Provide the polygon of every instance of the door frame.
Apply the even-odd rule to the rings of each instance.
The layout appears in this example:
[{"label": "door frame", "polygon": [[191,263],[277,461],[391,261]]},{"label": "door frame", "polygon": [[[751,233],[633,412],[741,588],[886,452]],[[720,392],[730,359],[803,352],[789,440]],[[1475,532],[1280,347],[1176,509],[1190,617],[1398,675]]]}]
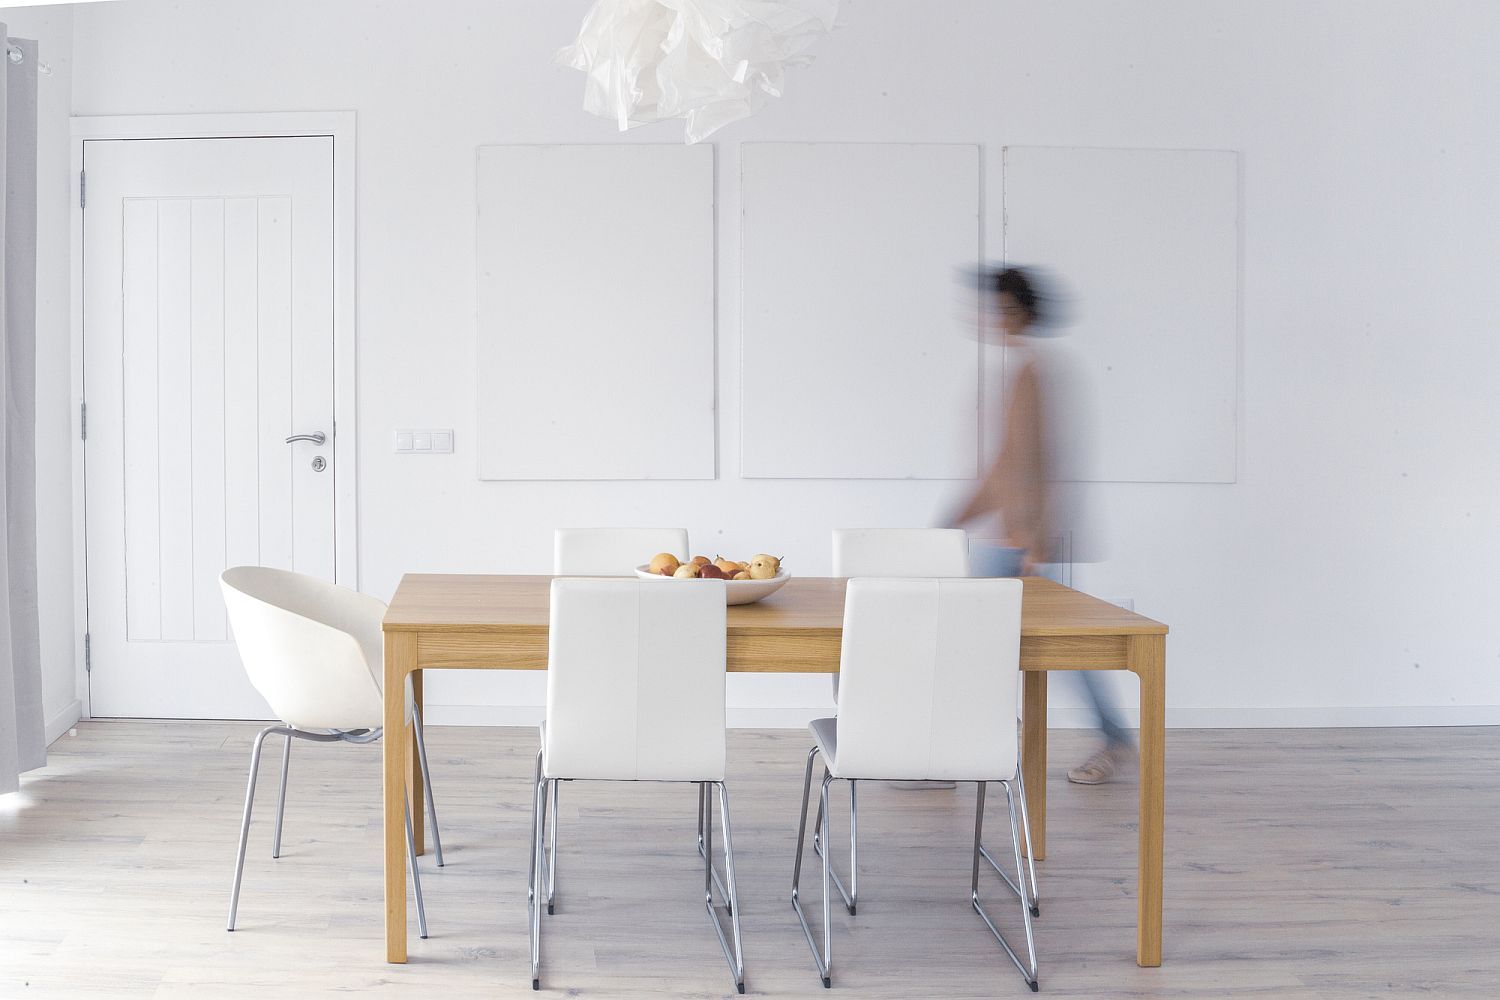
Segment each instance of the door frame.
[{"label": "door frame", "polygon": [[83,719],[92,718],[85,636],[89,631],[86,514],[85,446],[82,437],[82,405],[85,400],[83,322],[83,172],[85,143],[91,140],[120,139],[249,138],[326,136],[333,139],[334,273],[334,358],[335,578],[338,583],[358,589],[357,369],[356,364],[357,301],[356,292],[356,113],[352,111],[105,116],[78,116],[71,118],[71,293],[72,465],[75,674]]}]

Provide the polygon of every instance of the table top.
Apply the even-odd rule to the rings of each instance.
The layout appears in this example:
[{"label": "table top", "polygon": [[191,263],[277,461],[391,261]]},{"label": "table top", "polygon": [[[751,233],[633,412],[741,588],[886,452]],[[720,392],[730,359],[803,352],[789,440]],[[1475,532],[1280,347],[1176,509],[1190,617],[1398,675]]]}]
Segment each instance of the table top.
[{"label": "table top", "polygon": [[[390,632],[503,632],[548,626],[551,576],[422,574],[404,575],[384,617],[384,630]],[[1027,577],[1023,579],[1022,637],[1061,635],[1114,635],[1167,634],[1164,624],[1040,577]],[[746,635],[795,631],[842,631],[845,578],[794,577],[775,593],[755,603],[727,607],[728,631]],[[688,581],[670,584],[663,581],[661,585],[692,586]]]}]

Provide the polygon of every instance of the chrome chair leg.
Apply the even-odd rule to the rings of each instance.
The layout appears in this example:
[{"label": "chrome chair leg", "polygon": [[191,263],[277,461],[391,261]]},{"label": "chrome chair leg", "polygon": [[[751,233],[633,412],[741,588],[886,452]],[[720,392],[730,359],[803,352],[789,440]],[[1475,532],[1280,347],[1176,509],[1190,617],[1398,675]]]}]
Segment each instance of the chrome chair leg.
[{"label": "chrome chair leg", "polygon": [[429,936],[425,914],[424,898],[421,885],[411,818],[409,795],[404,795],[403,808],[409,867],[411,871],[420,937],[425,939]]},{"label": "chrome chair leg", "polygon": [[1001,781],[1007,797],[1016,875],[1015,887],[1020,898],[1027,943],[1029,969],[1020,959],[983,907],[979,895],[979,869],[982,852],[982,833],[986,784],[979,781],[976,806],[975,839],[971,886],[971,904],[1021,974],[1032,991],[1037,992],[1039,988],[1031,909],[1026,889],[1024,867],[1021,855],[1021,835],[1011,782]]},{"label": "chrome chair leg", "polygon": [[[831,896],[829,851],[823,851],[822,858],[823,948],[820,952],[800,901],[800,881],[813,767],[819,749],[815,747],[809,751],[806,769],[792,884],[791,901],[811,950],[824,987],[831,988]],[[824,776],[820,792],[820,833],[823,844],[829,843],[828,806],[830,776]]]},{"label": "chrome chair leg", "polygon": [[433,841],[436,865],[440,867],[444,867],[444,858],[433,793],[425,743],[424,726],[419,708],[412,704],[413,728],[419,763],[421,769],[424,788],[424,799]]},{"label": "chrome chair leg", "polygon": [[[528,889],[528,900],[535,899],[536,883],[537,859],[533,844],[529,850]],[[537,801],[536,789],[541,784],[542,756],[543,751],[539,750],[536,757],[535,768],[533,805],[534,809],[532,820],[532,826],[534,831],[537,819],[535,812]]]},{"label": "chrome chair leg", "polygon": [[[713,892],[715,884],[720,882],[712,862],[712,813],[711,802],[706,810],[704,829],[705,852],[705,898],[706,908],[735,981],[738,993],[745,994],[743,953],[730,820],[727,792],[723,782],[713,782],[719,793],[721,820],[724,830],[724,853],[728,887],[727,893],[723,893],[731,923],[731,935],[726,935],[716,910]],[[708,783],[702,783],[706,796]],[[730,947],[729,936],[733,937],[733,948]]]},{"label": "chrome chair leg", "polygon": [[532,883],[528,897],[528,904],[530,923],[530,951],[532,986],[533,990],[539,990],[541,906],[544,830],[548,781],[540,778],[541,754],[537,757],[539,778],[534,789],[534,803],[532,841]]},{"label": "chrome chair leg", "polygon": [[[830,864],[830,871],[834,884],[843,900],[845,907],[851,916],[856,915],[858,866],[857,859],[857,780],[847,778],[850,800],[850,878],[847,890],[834,865]],[[824,824],[821,803],[815,825],[813,843],[814,851],[820,858],[824,854],[819,831]],[[825,779],[829,777],[825,767]]]},{"label": "chrome chair leg", "polygon": [[546,898],[548,915],[554,914],[556,883],[557,856],[558,800],[560,796],[560,782],[555,780],[550,783],[549,815],[547,820],[549,845],[545,852],[546,864],[545,868],[547,888]]},{"label": "chrome chair leg", "polygon": [[284,808],[288,777],[290,748],[292,744],[293,737],[289,732],[285,738],[280,777],[277,810],[274,829],[272,859],[279,859],[282,836]]},{"label": "chrome chair leg", "polygon": [[711,797],[707,782],[698,782],[697,786],[698,790],[698,818],[697,847],[698,853],[708,861],[714,883],[718,890],[721,898],[729,899],[730,895],[720,874],[717,867],[713,866],[705,845],[705,818],[711,819]]},{"label": "chrome chair leg", "polygon": [[235,930],[237,907],[239,897],[260,758],[265,738],[274,733],[285,733],[290,740],[290,732],[281,726],[270,726],[258,733],[253,743],[246,796],[238,847],[227,925],[227,930],[231,932]]},{"label": "chrome chair leg", "polygon": [[[1030,886],[1030,911],[1033,917],[1040,916],[1034,854],[1031,839],[1025,799],[1024,781],[1018,767],[1017,774],[1017,797],[1020,810],[1020,821],[1026,849],[1026,857]],[[981,857],[990,865],[1014,895],[1021,897],[1021,889],[982,843],[979,849]]]},{"label": "chrome chair leg", "polygon": [[1024,838],[1025,854],[1030,884],[1031,913],[1033,917],[1040,917],[1039,894],[1036,872],[1035,858],[1030,829],[1023,769],[1018,765],[1016,774],[1017,790],[1017,799],[1019,807],[1022,833]]}]

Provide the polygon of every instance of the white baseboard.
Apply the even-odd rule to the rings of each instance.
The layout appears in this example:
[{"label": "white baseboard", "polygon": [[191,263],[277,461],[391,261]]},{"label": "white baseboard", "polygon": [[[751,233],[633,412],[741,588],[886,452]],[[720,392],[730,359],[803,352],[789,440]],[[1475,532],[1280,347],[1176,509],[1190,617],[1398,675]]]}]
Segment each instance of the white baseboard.
[{"label": "white baseboard", "polygon": [[82,705],[80,700],[75,700],[45,723],[44,737],[48,746],[55,742],[70,730],[81,719]]},{"label": "white baseboard", "polygon": [[[1500,706],[1355,706],[1216,708],[1168,708],[1167,727],[1173,729],[1371,728],[1438,727],[1457,726],[1500,726]],[[1066,729],[1089,729],[1096,725],[1093,715],[1085,709],[1050,707],[1049,727]],[[1138,727],[1138,710],[1121,710],[1121,715],[1127,726]]]},{"label": "white baseboard", "polygon": [[[1500,726],[1500,706],[1283,707],[1277,708],[1185,708],[1168,710],[1168,728],[1181,729],[1332,728],[1474,726]],[[434,725],[480,726],[538,726],[544,714],[543,706],[459,705],[427,704],[424,721]],[[726,716],[729,728],[772,728],[803,729],[811,720],[833,714],[832,704],[815,706],[786,707],[728,708]],[[1048,726],[1060,729],[1092,729],[1096,722],[1085,709],[1051,707]],[[1139,715],[1134,709],[1121,712],[1127,726],[1136,727]],[[57,733],[64,732],[77,718],[77,702],[71,719]],[[52,724],[48,727],[49,742],[54,738]]]}]

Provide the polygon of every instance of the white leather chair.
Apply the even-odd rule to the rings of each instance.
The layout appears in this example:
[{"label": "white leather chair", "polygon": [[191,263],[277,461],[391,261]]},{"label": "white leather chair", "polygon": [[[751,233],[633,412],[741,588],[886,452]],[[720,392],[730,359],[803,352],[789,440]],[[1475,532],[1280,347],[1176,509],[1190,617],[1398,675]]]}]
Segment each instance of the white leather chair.
[{"label": "white leather chair", "polygon": [[[966,530],[947,528],[881,528],[877,529],[835,529],[832,534],[833,576],[847,578],[864,577],[887,578],[964,578],[970,575],[970,546]],[[850,879],[847,888],[835,870],[832,877],[850,915],[857,913],[857,783],[850,780]],[[1039,895],[1023,786],[1021,785],[1021,815],[1030,885],[1033,916],[1039,916]],[[1009,878],[987,849],[981,845],[981,855],[1004,880]],[[815,823],[814,850],[821,858],[821,814]],[[838,701],[839,675],[835,674],[832,678],[834,698]]]},{"label": "white leather chair", "polygon": [[[549,914],[554,912],[557,856],[555,811],[551,817],[551,846],[548,850],[548,798],[555,803],[559,780],[664,781],[698,783],[700,828],[706,840],[704,888],[706,907],[740,993],[744,992],[743,957],[728,798],[725,788],[725,586],[722,581],[706,580],[672,586],[641,580],[559,579],[552,581],[546,711],[537,763],[534,804],[534,838],[528,890],[533,989],[539,989],[541,906],[544,890]],[[724,843],[725,878],[719,877],[712,860],[713,823],[710,793],[717,788]],[[731,925],[732,951],[714,903],[715,884],[726,901]]]},{"label": "white leather chair", "polygon": [[968,538],[965,530],[933,528],[837,529],[832,532],[832,555],[833,575],[838,577],[923,578],[952,578],[969,576]]},{"label": "white leather chair", "polygon": [[[866,577],[891,578],[949,578],[969,576],[968,534],[962,529],[906,528],[881,528],[877,529],[834,529],[832,533],[832,575],[843,578]],[[833,694],[837,702],[839,678],[836,673],[832,678]]]},{"label": "white leather chair", "polygon": [[683,529],[647,528],[589,528],[585,529],[556,529],[554,543],[554,574],[560,576],[634,576],[634,567],[648,562],[658,552],[670,552],[683,562],[689,558],[687,530]]},{"label": "white leather chair", "polygon": [[[223,571],[220,582],[234,638],[250,681],[282,722],[262,730],[254,740],[228,919],[228,931],[234,929],[260,758],[264,740],[273,734],[285,736],[272,856],[279,855],[292,738],[318,742],[375,743],[383,733],[383,636],[381,624],[387,606],[378,599],[308,576],[278,569],[244,566]],[[407,717],[413,722],[438,866],[443,864],[421,719],[407,688]],[[420,934],[428,936],[408,803],[406,835]]]},{"label": "white leather chair", "polygon": [[[970,897],[972,905],[1033,989],[1039,988],[1031,912],[1021,854],[1021,834],[1012,785],[1019,779],[1019,742],[1016,730],[995,720],[1014,717],[1017,699],[1022,583],[1014,579],[867,579],[850,579],[846,595],[840,667],[843,680],[837,719],[817,719],[809,726],[815,742],[808,754],[791,897],[825,987],[831,986],[831,852],[823,851],[823,943],[821,952],[800,901],[800,877],[814,762],[821,754],[826,768],[820,791],[819,835],[829,845],[829,786],[833,780],[935,780],[976,781],[978,788]],[[1021,901],[1029,963],[1024,965],[984,909],[978,894],[985,790],[992,780],[1002,784],[1009,808],[1016,880],[1008,883]]]}]

